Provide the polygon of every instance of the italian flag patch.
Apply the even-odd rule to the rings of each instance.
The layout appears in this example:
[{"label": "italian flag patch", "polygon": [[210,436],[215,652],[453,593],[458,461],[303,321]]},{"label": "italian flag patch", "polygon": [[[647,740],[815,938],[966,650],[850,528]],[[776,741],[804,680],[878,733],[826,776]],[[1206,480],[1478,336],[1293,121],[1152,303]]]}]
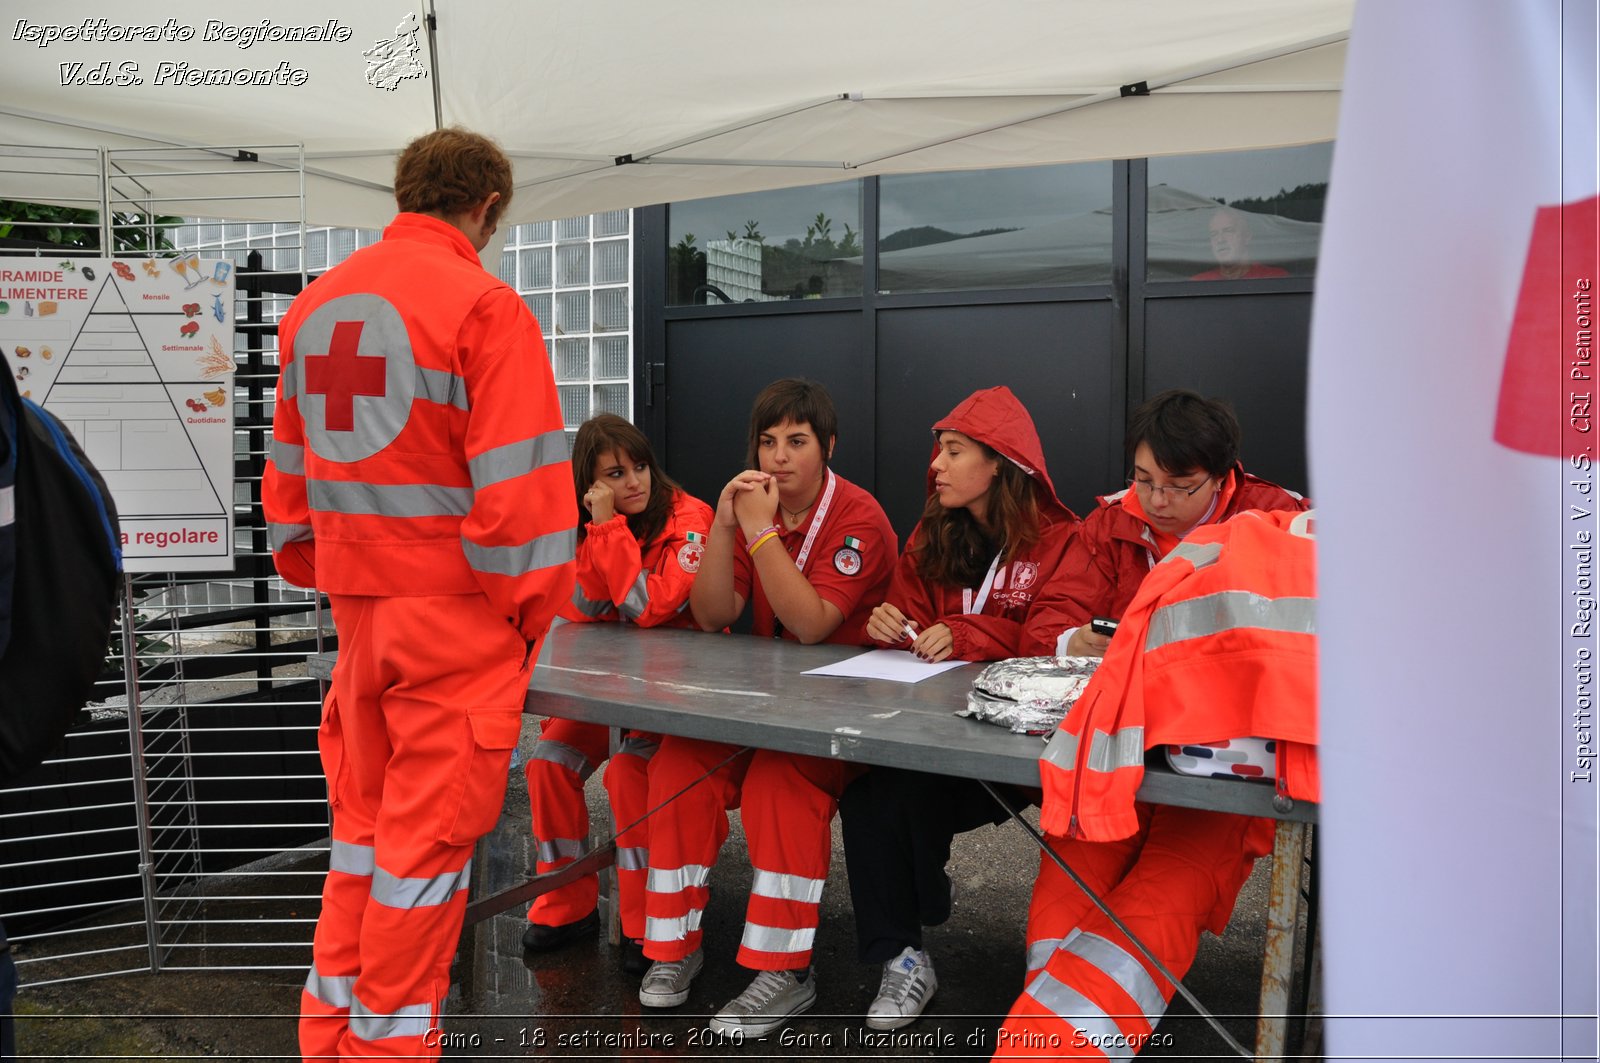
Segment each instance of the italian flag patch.
[{"label": "italian flag patch", "polygon": [[705,536],[701,533],[689,530],[686,534],[687,541],[691,543],[700,543],[705,541]]},{"label": "italian flag patch", "polygon": [[851,536],[844,537],[844,546],[854,549],[859,550],[864,546],[862,541]]}]

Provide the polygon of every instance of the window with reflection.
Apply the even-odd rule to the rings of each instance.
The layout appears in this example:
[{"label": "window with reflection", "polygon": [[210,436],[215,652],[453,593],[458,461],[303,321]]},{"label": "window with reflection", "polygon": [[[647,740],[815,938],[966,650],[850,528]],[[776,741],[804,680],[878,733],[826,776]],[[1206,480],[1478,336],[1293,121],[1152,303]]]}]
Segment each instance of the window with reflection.
[{"label": "window with reflection", "polygon": [[1331,163],[1332,143],[1290,148],[1149,159],[1148,168],[1147,275],[1150,280],[1260,279],[1312,275],[1316,265]]},{"label": "window with reflection", "polygon": [[861,182],[855,181],[712,198],[671,204],[668,211],[667,305],[704,305],[808,299],[862,294]]},{"label": "window with reflection", "polygon": [[1093,163],[967,172],[886,176],[879,179],[879,233],[878,290],[883,294],[968,289],[1031,287],[1108,282],[1112,267],[1112,163]]}]

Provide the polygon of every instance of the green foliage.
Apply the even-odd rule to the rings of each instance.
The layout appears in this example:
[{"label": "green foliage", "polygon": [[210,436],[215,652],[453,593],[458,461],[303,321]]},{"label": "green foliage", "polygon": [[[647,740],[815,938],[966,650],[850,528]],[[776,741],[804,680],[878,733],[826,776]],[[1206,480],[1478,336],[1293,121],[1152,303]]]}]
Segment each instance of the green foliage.
[{"label": "green foliage", "polygon": [[[100,252],[99,211],[0,199],[0,237],[39,242],[79,251]],[[174,249],[170,232],[171,228],[182,223],[182,218],[175,216],[153,216],[136,213],[113,213],[111,254],[168,252]]]},{"label": "green foliage", "polygon": [[1327,182],[1304,183],[1291,190],[1280,189],[1276,195],[1264,197],[1250,197],[1232,201],[1226,204],[1239,210],[1262,214],[1273,215],[1295,220],[1321,223],[1328,187]]}]

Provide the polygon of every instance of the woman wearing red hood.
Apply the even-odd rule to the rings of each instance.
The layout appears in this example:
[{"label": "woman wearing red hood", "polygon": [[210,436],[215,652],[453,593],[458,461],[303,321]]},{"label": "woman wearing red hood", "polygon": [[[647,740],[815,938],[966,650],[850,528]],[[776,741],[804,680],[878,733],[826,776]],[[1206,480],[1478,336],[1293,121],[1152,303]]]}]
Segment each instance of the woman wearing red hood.
[{"label": "woman wearing red hood", "polygon": [[[1048,475],[1037,433],[1028,412],[1008,388],[996,387],[974,393],[935,425],[926,509],[897,565],[887,598],[870,616],[866,633],[882,645],[906,648],[927,660],[996,660],[1018,655],[1037,593],[1051,577],[1078,529],[1079,519],[1058,500]],[[867,1024],[874,1029],[891,1030],[915,1021],[938,985],[930,958],[922,948],[922,927],[943,923],[950,913],[951,887],[944,869],[953,835],[1006,817],[976,781],[888,768],[874,768],[848,787],[840,803],[860,961],[884,965],[879,992],[868,1011]]]}]

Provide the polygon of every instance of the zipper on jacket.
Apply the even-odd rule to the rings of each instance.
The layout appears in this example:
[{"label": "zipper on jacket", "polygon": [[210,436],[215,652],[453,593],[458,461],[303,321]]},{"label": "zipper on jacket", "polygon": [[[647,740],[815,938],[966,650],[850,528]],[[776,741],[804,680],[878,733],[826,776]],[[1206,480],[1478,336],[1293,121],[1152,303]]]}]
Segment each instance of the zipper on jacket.
[{"label": "zipper on jacket", "polygon": [[1085,711],[1084,718],[1084,736],[1088,738],[1088,743],[1080,740],[1073,778],[1074,782],[1070,807],[1068,839],[1081,837],[1081,830],[1079,824],[1079,813],[1081,798],[1081,784],[1090,750],[1092,746],[1094,705],[1099,701],[1099,691]]}]

